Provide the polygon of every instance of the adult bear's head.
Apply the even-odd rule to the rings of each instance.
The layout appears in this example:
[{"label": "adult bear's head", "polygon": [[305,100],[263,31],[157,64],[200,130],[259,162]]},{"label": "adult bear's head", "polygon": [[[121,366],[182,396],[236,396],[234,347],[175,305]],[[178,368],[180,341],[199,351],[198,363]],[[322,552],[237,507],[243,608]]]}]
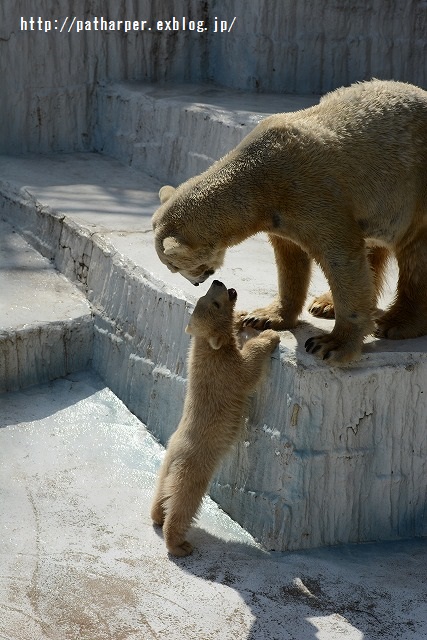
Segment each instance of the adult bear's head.
[{"label": "adult bear's head", "polygon": [[154,214],[152,221],[155,238],[155,247],[160,260],[174,273],[178,272],[196,286],[203,282],[212,275],[223,263],[226,247],[219,247],[214,244],[218,235],[210,223],[214,216],[210,216],[209,203],[196,186],[189,189],[176,189],[171,186],[165,186],[160,189],[159,194],[161,205]]}]

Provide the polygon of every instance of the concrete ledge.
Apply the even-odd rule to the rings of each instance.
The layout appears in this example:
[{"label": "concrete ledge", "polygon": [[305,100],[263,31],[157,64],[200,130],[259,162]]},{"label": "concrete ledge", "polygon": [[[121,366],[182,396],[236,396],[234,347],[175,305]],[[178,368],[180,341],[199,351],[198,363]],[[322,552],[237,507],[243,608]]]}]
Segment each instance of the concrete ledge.
[{"label": "concrete ledge", "polygon": [[171,179],[175,185],[205,170],[214,162],[239,143],[262,118],[277,112],[293,111],[311,106],[318,102],[318,97],[308,96],[263,95],[249,94],[233,90],[226,90],[210,85],[154,85],[128,82],[104,85],[97,90],[98,119],[94,134],[94,148],[115,157],[168,183]]},{"label": "concrete ledge", "polygon": [[72,372],[86,369],[91,363],[93,323],[90,314],[70,322],[44,323],[28,326],[23,329],[14,331],[0,331],[0,392],[4,392],[16,390],[65,376]]},{"label": "concrete ledge", "polygon": [[[298,549],[340,543],[426,535],[427,443],[426,415],[427,338],[400,342],[368,340],[361,361],[343,370],[325,367],[303,351],[306,338],[321,328],[330,329],[331,321],[317,321],[304,313],[302,324],[293,332],[283,332],[280,353],[273,356],[271,374],[254,400],[245,438],[228,459],[213,483],[212,494],[225,510],[268,549]],[[158,183],[110,159],[91,154],[18,160],[0,157],[2,215],[14,223],[41,248],[46,248],[53,260],[86,290],[94,312],[93,365],[111,388],[163,443],[167,440],[180,418],[185,390],[185,362],[188,340],[184,330],[194,299],[205,292],[203,285],[197,289],[167,271],[154,255],[149,214],[156,208]],[[273,297],[275,290],[275,268],[268,245],[263,238],[254,238],[230,251],[218,277],[238,289],[240,307],[253,307]],[[319,293],[325,285],[317,272],[309,293]],[[115,190],[116,182],[122,185],[120,193]]]},{"label": "concrete ledge", "polygon": [[42,257],[6,223],[0,220],[0,267],[2,275],[2,293],[0,301],[0,392],[14,390],[50,380],[89,367],[92,351],[93,323],[90,307],[84,295],[64,277],[55,271],[50,261]]}]

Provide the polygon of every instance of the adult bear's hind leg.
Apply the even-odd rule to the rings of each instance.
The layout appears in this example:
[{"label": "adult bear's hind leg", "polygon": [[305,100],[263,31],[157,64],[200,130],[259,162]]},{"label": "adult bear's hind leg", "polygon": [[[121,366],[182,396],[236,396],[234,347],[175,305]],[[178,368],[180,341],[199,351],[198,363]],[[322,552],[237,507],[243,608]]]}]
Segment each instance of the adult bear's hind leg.
[{"label": "adult bear's hind leg", "polygon": [[396,249],[396,256],[399,268],[399,274],[396,299],[386,313],[376,320],[377,328],[375,336],[393,339],[400,339],[413,338],[427,334],[427,229],[425,228],[412,237],[411,241]]},{"label": "adult bear's hind leg", "polygon": [[[373,274],[375,301],[376,302],[381,293],[384,281],[384,273],[386,264],[389,257],[389,253],[388,248],[377,246],[368,249],[368,260]],[[308,309],[313,316],[327,319],[331,319],[335,318],[335,309],[331,291],[327,291],[314,299],[311,303]]]}]

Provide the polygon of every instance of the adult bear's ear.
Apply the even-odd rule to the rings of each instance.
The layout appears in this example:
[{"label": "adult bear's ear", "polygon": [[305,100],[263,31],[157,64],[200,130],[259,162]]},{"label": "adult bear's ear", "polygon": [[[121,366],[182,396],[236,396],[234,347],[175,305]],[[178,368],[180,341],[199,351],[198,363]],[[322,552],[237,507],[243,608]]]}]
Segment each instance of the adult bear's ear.
[{"label": "adult bear's ear", "polygon": [[159,196],[161,204],[165,203],[174,193],[176,190],[173,186],[169,185],[167,185],[162,187],[159,191]]},{"label": "adult bear's ear", "polygon": [[181,242],[178,238],[170,236],[163,239],[163,252],[165,256],[173,257],[174,256],[181,256],[188,253],[189,247],[185,243]]}]

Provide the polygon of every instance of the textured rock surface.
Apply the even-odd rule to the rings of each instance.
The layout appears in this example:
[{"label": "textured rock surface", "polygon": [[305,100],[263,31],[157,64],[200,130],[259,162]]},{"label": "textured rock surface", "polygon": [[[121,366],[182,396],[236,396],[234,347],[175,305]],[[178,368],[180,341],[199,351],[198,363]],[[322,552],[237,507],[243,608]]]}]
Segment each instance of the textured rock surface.
[{"label": "textured rock surface", "polygon": [[[155,7],[147,0],[135,4],[125,1],[77,0],[72,3],[67,0],[41,0],[36,7],[31,3],[23,2],[0,6],[0,75],[2,82],[0,101],[1,112],[10,115],[0,121],[0,152],[13,153],[88,150],[91,146],[91,136],[96,110],[94,92],[97,82],[107,79],[111,81],[121,79],[159,81],[197,81],[201,79],[206,59],[204,53],[208,41],[202,36],[198,37],[188,31],[169,35],[156,31],[125,34],[121,31],[104,32],[100,30],[77,32],[73,28],[69,34],[68,29],[73,17],[79,20],[91,20],[94,16],[116,21],[127,19],[148,20],[167,19],[182,12],[182,3],[177,0],[160,0]],[[51,32],[20,30],[21,17],[53,21]],[[189,0],[186,4],[186,12],[198,14],[201,4],[195,0]],[[69,19],[64,32],[59,31],[67,15]]]},{"label": "textured rock surface", "polygon": [[326,368],[294,366],[282,352],[280,362],[274,360],[270,380],[254,405],[245,442],[240,444],[235,458],[225,465],[211,493],[224,509],[257,537],[269,549],[296,549],[347,542],[427,536],[426,478],[427,474],[427,361],[426,354],[394,358],[394,364],[382,364],[374,359],[344,372]]},{"label": "textured rock surface", "polygon": [[[323,93],[337,87],[373,77],[407,81],[427,87],[425,61],[427,44],[424,36],[427,23],[425,3],[421,0],[410,3],[401,0],[391,3],[375,0],[368,3],[359,1],[350,3],[345,0],[313,2],[306,0],[295,2],[288,0],[273,3],[261,0],[249,3],[244,0],[231,0],[227,5],[227,15],[237,16],[238,21],[231,37],[229,33],[212,39],[209,59],[213,78],[222,84],[252,91],[268,91],[298,93]],[[216,0],[214,6],[220,16],[222,3]]]}]

